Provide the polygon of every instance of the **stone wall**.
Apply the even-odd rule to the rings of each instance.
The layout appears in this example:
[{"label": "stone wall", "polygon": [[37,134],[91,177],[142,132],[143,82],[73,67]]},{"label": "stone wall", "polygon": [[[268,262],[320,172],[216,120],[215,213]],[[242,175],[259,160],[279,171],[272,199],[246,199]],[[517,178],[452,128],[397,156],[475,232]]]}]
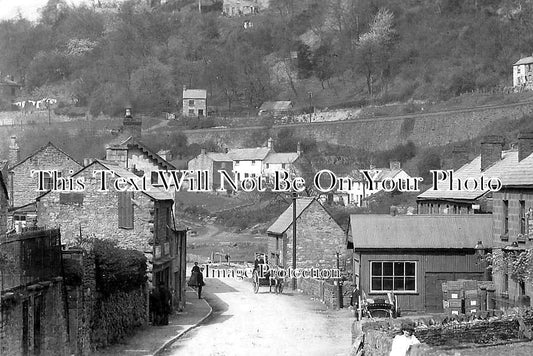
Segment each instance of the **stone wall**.
[{"label": "stone wall", "polygon": [[[488,106],[473,109],[390,117],[314,123],[280,125],[269,129],[270,136],[275,137],[280,130],[287,128],[294,130],[295,134],[300,137],[310,137],[316,140],[370,150],[386,150],[410,141],[421,147],[444,145],[450,143],[474,138],[482,134],[484,128],[489,124],[499,120],[516,121],[521,119],[523,115],[533,112],[533,103],[529,102],[492,107]],[[189,143],[200,143],[210,140],[231,147],[244,147],[246,141],[252,135],[266,130],[266,127],[249,127],[245,128],[231,128],[192,130],[182,131],[186,134]]]},{"label": "stone wall", "polygon": [[44,192],[37,192],[38,186],[38,180],[37,176],[31,177],[31,170],[56,170],[60,172],[62,177],[67,177],[71,175],[71,171],[76,172],[83,167],[64,153],[53,146],[49,144],[37,153],[23,161],[13,169],[9,176],[8,190],[10,195],[10,201],[11,205],[16,207],[25,205],[31,202]]},{"label": "stone wall", "polygon": [[338,287],[329,281],[319,280],[311,278],[299,278],[297,282],[297,287],[305,294],[313,297],[319,300],[329,307],[334,309],[338,308]]},{"label": "stone wall", "polygon": [[[33,286],[24,291],[20,290],[16,291],[14,299],[8,303],[4,302],[0,308],[0,355],[21,355],[26,353],[33,354],[39,348],[41,355],[68,355],[66,317],[62,283],[59,279],[52,282],[48,282]],[[27,330],[24,338],[23,329]],[[39,339],[34,337],[40,334]],[[7,297],[4,293],[3,298]]]}]

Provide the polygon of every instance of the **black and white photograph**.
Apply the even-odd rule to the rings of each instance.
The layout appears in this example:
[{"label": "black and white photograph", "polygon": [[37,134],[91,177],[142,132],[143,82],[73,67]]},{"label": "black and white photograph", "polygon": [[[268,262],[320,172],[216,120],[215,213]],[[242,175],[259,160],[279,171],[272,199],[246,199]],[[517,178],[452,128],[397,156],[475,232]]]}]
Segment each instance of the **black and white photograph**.
[{"label": "black and white photograph", "polygon": [[533,356],[533,14],[533,0],[0,0],[0,356]]}]

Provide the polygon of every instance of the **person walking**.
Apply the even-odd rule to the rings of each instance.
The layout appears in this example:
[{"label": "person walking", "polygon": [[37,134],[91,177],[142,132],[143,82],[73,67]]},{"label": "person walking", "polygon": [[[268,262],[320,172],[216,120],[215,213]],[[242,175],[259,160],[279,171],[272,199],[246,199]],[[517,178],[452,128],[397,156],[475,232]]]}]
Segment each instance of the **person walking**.
[{"label": "person walking", "polygon": [[194,288],[196,288],[198,294],[198,298],[201,299],[202,288],[205,284],[203,280],[203,275],[201,270],[199,266],[198,267],[198,262],[195,262],[193,267],[191,271],[191,276],[189,280],[188,285]]}]

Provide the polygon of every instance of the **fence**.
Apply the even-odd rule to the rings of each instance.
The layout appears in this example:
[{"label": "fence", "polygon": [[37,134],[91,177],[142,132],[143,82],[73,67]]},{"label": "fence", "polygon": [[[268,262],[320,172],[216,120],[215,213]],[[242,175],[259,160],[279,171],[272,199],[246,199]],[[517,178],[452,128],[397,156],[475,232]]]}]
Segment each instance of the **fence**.
[{"label": "fence", "polygon": [[0,250],[4,257],[0,259],[0,286],[2,291],[46,281],[62,275],[61,270],[61,242],[59,229],[45,230],[28,231],[20,234],[8,235],[7,240],[0,244]]}]

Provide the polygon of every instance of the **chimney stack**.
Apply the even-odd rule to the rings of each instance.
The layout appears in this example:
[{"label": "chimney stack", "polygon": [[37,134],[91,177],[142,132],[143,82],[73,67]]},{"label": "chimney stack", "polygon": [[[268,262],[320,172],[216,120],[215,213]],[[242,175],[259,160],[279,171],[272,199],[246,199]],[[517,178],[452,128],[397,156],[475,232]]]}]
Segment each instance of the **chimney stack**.
[{"label": "chimney stack", "polygon": [[401,169],[401,165],[400,161],[390,161],[389,164],[390,170],[399,170]]},{"label": "chimney stack", "polygon": [[201,148],[201,155],[205,155],[206,153],[206,149],[205,148]]},{"label": "chimney stack", "polygon": [[495,163],[501,160],[502,156],[502,151],[504,140],[502,136],[494,135],[488,135],[490,136],[485,136],[481,142],[481,171],[483,171]]},{"label": "chimney stack", "polygon": [[296,149],[298,156],[301,156],[302,153],[301,144],[300,142],[297,142],[297,151]]},{"label": "chimney stack", "polygon": [[533,153],[533,132],[523,132],[518,135],[518,160],[519,162]]},{"label": "chimney stack", "polygon": [[267,148],[272,150],[273,148],[273,140],[271,136],[267,141]]},{"label": "chimney stack", "polygon": [[132,110],[131,107],[126,107],[125,110],[125,115],[123,121],[123,126],[125,134],[129,137],[130,136],[134,138],[135,139],[140,139],[141,137],[142,124],[142,120],[133,118],[132,114]]},{"label": "chimney stack", "polygon": [[9,161],[9,166],[13,166],[15,164],[20,161],[20,156],[19,147],[16,141],[16,136],[12,135],[10,139],[11,140],[9,148],[9,153],[8,157]]}]

